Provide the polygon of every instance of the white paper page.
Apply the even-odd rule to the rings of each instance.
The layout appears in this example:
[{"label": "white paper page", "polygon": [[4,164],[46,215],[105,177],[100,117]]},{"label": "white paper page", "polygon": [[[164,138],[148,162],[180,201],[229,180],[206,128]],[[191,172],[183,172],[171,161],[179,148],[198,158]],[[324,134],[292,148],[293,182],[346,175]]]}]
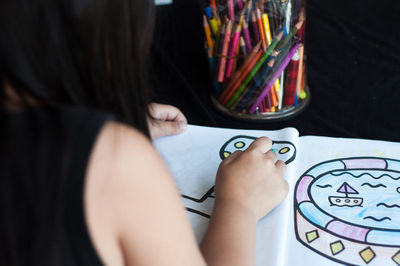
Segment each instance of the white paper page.
[{"label": "white paper page", "polygon": [[391,142],[306,136],[300,138],[298,159],[297,164],[298,172],[292,176],[298,184],[297,188],[291,187],[290,196],[292,200],[292,207],[290,213],[290,222],[286,251],[286,261],[283,265],[400,265],[400,160],[400,144]]},{"label": "white paper page", "polygon": [[[275,142],[273,147],[276,151],[279,159],[288,163],[288,173],[293,169],[297,153],[298,131],[292,127],[277,131],[242,130],[202,127],[190,125],[187,131],[182,135],[161,138],[153,143],[165,161],[173,176],[182,195],[186,195],[183,199],[185,207],[192,209],[188,215],[198,241],[202,239],[208,224],[214,200],[212,191],[215,181],[215,177],[219,164],[226,155],[238,149],[245,149],[257,137],[268,136]],[[280,246],[288,227],[286,226],[289,210],[283,210],[285,205],[291,206],[286,202],[272,211],[268,216],[261,220],[258,227],[256,249],[256,265],[267,265],[276,264],[280,253],[283,249]]]},{"label": "white paper page", "polygon": [[173,3],[173,0],[155,0],[155,5],[169,5]]}]

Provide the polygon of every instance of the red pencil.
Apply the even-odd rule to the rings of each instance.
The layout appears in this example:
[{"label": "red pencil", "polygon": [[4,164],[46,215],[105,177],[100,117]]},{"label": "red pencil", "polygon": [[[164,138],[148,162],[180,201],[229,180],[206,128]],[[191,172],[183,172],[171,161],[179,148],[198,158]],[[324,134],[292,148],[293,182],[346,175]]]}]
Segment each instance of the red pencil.
[{"label": "red pencil", "polygon": [[253,49],[252,51],[247,57],[245,61],[239,69],[235,73],[232,77],[230,81],[218,99],[218,101],[222,103],[227,94],[231,91],[232,87],[237,86],[239,86],[241,82],[245,77],[246,75],[245,71],[252,62],[254,57],[256,56],[259,51],[261,44],[262,43],[258,43]]},{"label": "red pencil", "polygon": [[221,56],[220,65],[218,76],[218,82],[222,82],[224,81],[224,77],[226,66],[227,58],[229,47],[230,39],[232,28],[232,23],[233,22],[229,21],[227,26],[225,30],[225,34],[223,42],[222,54],[219,56]]},{"label": "red pencil", "polygon": [[216,4],[215,0],[210,0],[210,5],[216,10],[217,10],[216,5]]}]

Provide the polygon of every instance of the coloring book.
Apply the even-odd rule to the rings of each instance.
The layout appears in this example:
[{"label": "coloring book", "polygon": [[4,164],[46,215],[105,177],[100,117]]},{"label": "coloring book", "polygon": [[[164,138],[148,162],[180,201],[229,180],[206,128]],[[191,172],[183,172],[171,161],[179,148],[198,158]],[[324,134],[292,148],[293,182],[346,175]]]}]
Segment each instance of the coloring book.
[{"label": "coloring book", "polygon": [[256,266],[280,265],[400,265],[400,143],[358,139],[335,138],[315,136],[299,136],[299,132],[293,128],[285,128],[277,131],[241,130],[204,127],[190,125],[185,134],[157,139],[154,144],[170,170],[179,189],[197,240],[201,241],[207,227],[214,201],[214,185],[216,172],[221,161],[236,150],[245,150],[256,137],[267,136],[273,140],[273,146],[278,158],[288,164],[285,175],[290,187],[289,194],[283,202],[259,222],[256,241]]}]

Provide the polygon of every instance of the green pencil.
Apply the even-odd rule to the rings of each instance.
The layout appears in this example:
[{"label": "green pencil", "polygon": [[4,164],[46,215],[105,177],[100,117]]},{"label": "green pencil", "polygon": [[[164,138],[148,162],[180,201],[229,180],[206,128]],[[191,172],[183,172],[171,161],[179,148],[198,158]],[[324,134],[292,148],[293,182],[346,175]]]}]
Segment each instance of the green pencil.
[{"label": "green pencil", "polygon": [[257,73],[258,71],[275,48],[279,42],[283,34],[283,32],[282,32],[277,35],[277,36],[272,42],[263,55],[254,67],[246,77],[241,85],[234,94],[231,98],[226,105],[227,108],[229,108],[234,104],[245,89]]}]

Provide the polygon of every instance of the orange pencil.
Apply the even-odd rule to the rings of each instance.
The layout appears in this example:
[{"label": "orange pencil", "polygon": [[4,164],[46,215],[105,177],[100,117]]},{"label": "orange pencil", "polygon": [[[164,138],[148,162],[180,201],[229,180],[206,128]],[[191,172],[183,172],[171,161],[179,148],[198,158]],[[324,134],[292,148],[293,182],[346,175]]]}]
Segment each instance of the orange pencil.
[{"label": "orange pencil", "polygon": [[235,84],[227,94],[225,98],[222,100],[222,104],[227,104],[227,103],[236,91],[239,86],[240,86],[242,82],[246,77],[251,70],[252,70],[254,66],[260,58],[261,56],[264,52],[263,50],[259,50],[256,55],[245,70],[244,70],[237,83],[235,83]]},{"label": "orange pencil", "polygon": [[279,106],[278,105],[278,103],[276,93],[274,89],[271,89],[270,92],[270,96],[272,103],[273,107]]},{"label": "orange pencil", "polygon": [[210,5],[216,10],[217,10],[216,3],[216,1],[214,0],[210,0]]},{"label": "orange pencil", "polygon": [[229,19],[228,24],[225,30],[225,34],[223,42],[222,54],[219,56],[221,56],[220,65],[218,76],[218,82],[222,82],[224,81],[225,69],[226,69],[227,57],[229,48],[230,38],[233,24]]},{"label": "orange pencil", "polygon": [[261,44],[262,43],[258,43],[247,57],[245,61],[242,65],[235,73],[232,77],[230,81],[219,98],[218,101],[222,102],[222,101],[226,96],[234,85],[238,83],[239,79],[241,79],[241,77],[243,81],[242,75],[245,70],[253,60],[260,48]]},{"label": "orange pencil", "polygon": [[211,36],[211,32],[210,27],[207,21],[207,19],[205,15],[203,15],[203,22],[206,38],[207,43],[208,47],[213,55],[214,49],[214,42]]},{"label": "orange pencil", "polygon": [[256,10],[256,15],[258,30],[260,38],[262,42],[262,46],[264,51],[268,48],[267,47],[266,39],[264,31],[263,24],[261,16],[261,13],[259,9]]}]

